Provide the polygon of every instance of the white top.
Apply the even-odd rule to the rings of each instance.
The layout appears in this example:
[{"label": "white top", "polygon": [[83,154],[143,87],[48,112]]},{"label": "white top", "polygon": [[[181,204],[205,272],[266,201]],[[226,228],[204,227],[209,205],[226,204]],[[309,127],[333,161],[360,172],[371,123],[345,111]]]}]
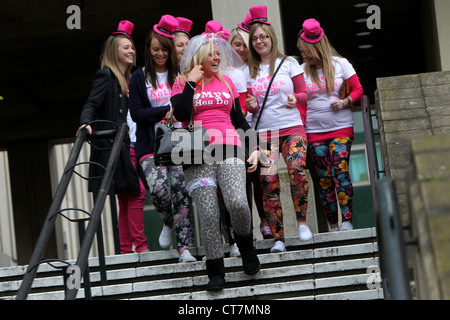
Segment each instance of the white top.
[{"label": "white top", "polygon": [[326,92],[325,85],[324,74],[322,69],[318,70],[319,79],[321,79],[321,84],[314,83],[311,78],[304,74],[308,96],[305,129],[307,133],[312,133],[327,132],[352,127],[354,122],[351,109],[347,109],[335,111],[329,106],[331,102],[339,98],[339,92],[344,80],[356,74],[354,69],[346,58],[333,57],[333,63],[335,70],[335,77],[334,90],[329,97]]},{"label": "white top", "polygon": [[[288,95],[294,93],[294,87],[292,78],[303,73],[303,69],[295,59],[287,57],[277,74],[272,84],[257,130],[257,132],[281,129],[297,126],[303,124],[301,118],[300,114],[297,108],[285,108],[288,101]],[[256,97],[258,103],[261,108],[271,78],[269,75],[269,65],[260,65],[260,71],[255,80],[250,78],[248,66],[244,72],[247,79],[251,84],[251,89],[252,95]],[[260,111],[256,112],[258,113],[253,114],[251,126],[254,128]],[[281,61],[278,57],[275,66],[275,70]]]},{"label": "white top", "polygon": [[[170,85],[168,81],[168,71],[161,73],[156,73],[157,79],[156,83],[158,88],[153,88],[152,83],[146,78],[146,83],[147,94],[152,107],[160,107],[164,106],[171,105],[171,101],[170,101],[172,90]],[[175,121],[174,126],[177,127],[181,127],[181,123]],[[161,123],[155,123],[155,133],[160,124]],[[142,70],[145,72],[145,69]]]}]

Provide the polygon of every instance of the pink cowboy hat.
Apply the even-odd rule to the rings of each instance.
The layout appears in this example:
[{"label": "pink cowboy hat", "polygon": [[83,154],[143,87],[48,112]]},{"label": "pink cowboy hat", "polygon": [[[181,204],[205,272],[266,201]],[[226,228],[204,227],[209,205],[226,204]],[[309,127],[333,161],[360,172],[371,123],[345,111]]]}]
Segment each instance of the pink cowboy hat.
[{"label": "pink cowboy hat", "polygon": [[176,29],[176,31],[182,32],[187,34],[190,39],[192,37],[190,33],[191,28],[193,24],[194,23],[190,20],[186,18],[181,17],[177,17],[178,25],[178,26]]},{"label": "pink cowboy hat", "polygon": [[251,21],[249,25],[251,25],[258,22],[263,23],[268,25],[272,25],[271,24],[268,20],[267,15],[267,6],[265,5],[256,5],[258,6],[254,6],[249,9],[251,16]]},{"label": "pink cowboy hat", "polygon": [[300,36],[305,41],[309,43],[316,43],[320,41],[323,37],[324,36],[324,32],[322,28],[321,29],[320,24],[317,20],[313,19],[309,19],[305,20],[302,26],[303,27],[303,31]]},{"label": "pink cowboy hat", "polygon": [[252,19],[251,14],[250,12],[249,12],[241,23],[237,24],[238,27],[244,31],[248,33],[250,32],[250,24]]},{"label": "pink cowboy hat", "polygon": [[123,35],[130,39],[132,39],[131,35],[133,31],[134,27],[134,24],[127,20],[124,20],[120,21],[118,26],[117,31],[113,32],[112,35]]},{"label": "pink cowboy hat", "polygon": [[170,15],[163,15],[160,20],[158,24],[153,25],[153,30],[157,33],[171,39],[173,39],[173,34],[176,30],[178,27],[178,20],[174,17]]}]

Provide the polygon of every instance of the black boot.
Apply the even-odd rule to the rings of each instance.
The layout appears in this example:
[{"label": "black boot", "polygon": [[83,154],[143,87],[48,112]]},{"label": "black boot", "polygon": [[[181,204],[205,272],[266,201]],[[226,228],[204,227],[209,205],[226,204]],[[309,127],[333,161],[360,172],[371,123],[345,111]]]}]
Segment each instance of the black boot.
[{"label": "black boot", "polygon": [[244,272],[249,275],[256,274],[260,269],[260,262],[257,256],[255,248],[253,244],[253,234],[251,233],[243,237],[235,234],[235,239],[241,254],[243,264]]},{"label": "black boot", "polygon": [[225,272],[224,261],[223,257],[218,259],[207,259],[206,261],[206,265],[208,277],[210,280],[206,287],[206,290],[209,291],[218,290],[222,290],[225,284]]}]

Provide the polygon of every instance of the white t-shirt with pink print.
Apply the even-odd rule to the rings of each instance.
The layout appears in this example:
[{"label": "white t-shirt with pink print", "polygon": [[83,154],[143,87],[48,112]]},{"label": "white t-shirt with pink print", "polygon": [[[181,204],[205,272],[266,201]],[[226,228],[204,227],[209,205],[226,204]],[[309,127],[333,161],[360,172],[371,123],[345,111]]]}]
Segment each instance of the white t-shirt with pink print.
[{"label": "white t-shirt with pink print", "polygon": [[[282,129],[296,126],[303,125],[300,114],[297,108],[285,108],[288,101],[288,95],[294,93],[294,86],[292,78],[303,73],[303,69],[294,58],[288,57],[284,62],[277,74],[272,84],[257,130],[258,132]],[[260,71],[255,80],[250,78],[248,66],[244,71],[246,78],[251,84],[252,95],[256,97],[259,106],[261,107],[271,78],[269,75],[269,65],[260,65]],[[259,113],[253,114],[251,126],[254,129]],[[275,70],[281,61],[278,57],[275,64]]]},{"label": "white t-shirt with pink print", "polygon": [[334,90],[329,97],[326,92],[325,85],[324,74],[322,69],[318,70],[318,75],[321,80],[321,84],[316,83],[304,73],[308,96],[305,128],[307,133],[317,133],[334,131],[340,129],[352,127],[354,123],[351,109],[347,109],[336,111],[330,108],[330,103],[339,98],[339,92],[344,80],[349,78],[356,74],[354,69],[347,59],[338,57],[333,57],[333,63],[335,70],[335,79]]}]

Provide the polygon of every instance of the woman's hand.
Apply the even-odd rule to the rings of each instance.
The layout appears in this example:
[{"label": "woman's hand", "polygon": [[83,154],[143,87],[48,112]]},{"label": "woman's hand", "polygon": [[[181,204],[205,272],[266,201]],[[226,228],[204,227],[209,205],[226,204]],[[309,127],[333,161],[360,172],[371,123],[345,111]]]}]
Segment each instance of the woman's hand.
[{"label": "woman's hand", "polygon": [[260,151],[258,150],[254,150],[251,154],[247,161],[251,165],[247,168],[247,172],[249,173],[254,172],[257,168],[260,156]]},{"label": "woman's hand", "polygon": [[346,102],[344,100],[349,100],[346,98],[343,100],[339,99],[337,100],[332,101],[330,104],[331,109],[335,110],[336,111],[343,110],[345,108]]},{"label": "woman's hand", "polygon": [[189,73],[187,77],[187,81],[191,81],[196,83],[202,80],[203,78],[204,71],[202,69],[204,68],[200,65],[196,65]]},{"label": "woman's hand", "polygon": [[84,125],[81,125],[78,129],[76,133],[76,136],[78,136],[79,132],[84,128],[88,129],[87,130],[87,134],[91,135],[92,133],[92,129],[90,125],[82,124]]},{"label": "woman's hand", "polygon": [[293,94],[289,94],[288,97],[288,101],[286,105],[285,106],[286,108],[291,109],[295,107],[296,107],[297,100]]},{"label": "woman's hand", "polygon": [[252,95],[247,94],[246,105],[247,110],[252,113],[254,113],[256,112],[258,108],[258,104],[256,98]]}]

